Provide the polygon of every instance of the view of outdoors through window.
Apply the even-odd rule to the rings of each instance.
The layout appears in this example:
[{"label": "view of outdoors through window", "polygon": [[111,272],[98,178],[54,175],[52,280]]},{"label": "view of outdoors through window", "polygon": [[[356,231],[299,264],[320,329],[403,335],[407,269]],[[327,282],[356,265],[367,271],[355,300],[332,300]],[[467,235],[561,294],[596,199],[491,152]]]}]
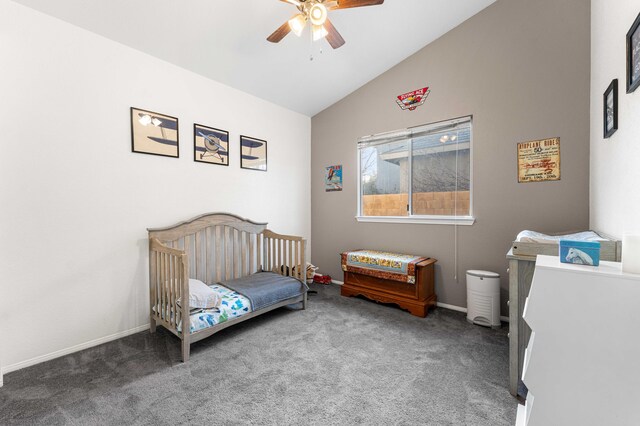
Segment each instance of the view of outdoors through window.
[{"label": "view of outdoors through window", "polygon": [[471,126],[470,119],[424,126],[415,130],[403,140],[391,140],[387,142],[383,138],[375,143],[360,145],[361,204],[361,216],[469,216],[471,212],[471,199],[470,194],[471,176],[470,172]]}]

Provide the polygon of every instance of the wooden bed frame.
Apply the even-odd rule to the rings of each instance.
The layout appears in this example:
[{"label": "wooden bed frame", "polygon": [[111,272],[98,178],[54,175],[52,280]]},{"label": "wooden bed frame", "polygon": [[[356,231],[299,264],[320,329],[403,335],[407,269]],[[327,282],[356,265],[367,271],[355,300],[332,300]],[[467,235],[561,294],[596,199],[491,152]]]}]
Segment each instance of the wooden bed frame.
[{"label": "wooden bed frame", "polygon": [[396,304],[416,316],[426,317],[429,308],[436,305],[437,299],[434,289],[434,266],[437,260],[430,258],[416,264],[416,277],[415,284],[390,280],[352,272],[344,271],[344,283],[341,287],[341,296],[356,296],[361,295],[369,299],[379,302]]},{"label": "wooden bed frame", "polygon": [[[305,252],[306,241],[301,237],[280,235],[266,229],[268,223],[258,223],[229,213],[208,213],[166,228],[148,229],[149,239],[150,329],[153,334],[157,325],[161,325],[182,340],[182,359],[185,363],[189,357],[191,344],[214,334],[228,327],[277,308],[302,302],[302,309],[306,308],[307,299],[306,292],[301,295],[190,334],[189,308],[188,303],[177,304],[177,300],[186,295],[182,300],[188,300],[189,288],[189,278],[195,278],[209,284],[244,277],[263,270],[274,272],[297,279],[303,283],[306,281]],[[163,318],[160,312],[174,312],[167,318]],[[178,325],[184,317],[182,329],[178,331]]]}]

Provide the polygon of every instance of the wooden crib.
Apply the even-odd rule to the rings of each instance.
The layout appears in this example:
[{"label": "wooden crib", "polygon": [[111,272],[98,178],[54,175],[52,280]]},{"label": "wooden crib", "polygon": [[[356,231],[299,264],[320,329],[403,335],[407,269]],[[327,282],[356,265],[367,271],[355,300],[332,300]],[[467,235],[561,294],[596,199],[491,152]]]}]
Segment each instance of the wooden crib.
[{"label": "wooden crib", "polygon": [[190,308],[187,302],[178,304],[178,299],[189,301],[189,278],[195,278],[209,285],[222,281],[245,277],[260,271],[270,271],[305,282],[305,241],[302,237],[279,235],[267,229],[267,223],[258,223],[229,213],[210,213],[164,228],[148,229],[149,241],[150,325],[151,333],[155,332],[156,325],[161,325],[182,340],[182,360],[188,361],[191,344],[205,338],[227,327],[280,307],[300,302],[306,308],[306,291],[301,295],[196,332],[190,333]]}]

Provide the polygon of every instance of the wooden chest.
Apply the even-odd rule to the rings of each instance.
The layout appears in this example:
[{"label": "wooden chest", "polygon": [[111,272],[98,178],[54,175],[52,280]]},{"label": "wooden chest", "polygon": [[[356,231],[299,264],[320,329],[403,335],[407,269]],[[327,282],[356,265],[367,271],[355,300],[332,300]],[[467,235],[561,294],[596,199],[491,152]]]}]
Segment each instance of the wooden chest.
[{"label": "wooden chest", "polygon": [[437,260],[429,258],[416,265],[415,283],[408,283],[375,277],[347,271],[344,272],[344,283],[341,288],[341,296],[356,296],[361,295],[369,299],[379,302],[396,304],[416,316],[426,317],[429,307],[436,306],[436,297],[434,289],[434,266]]}]

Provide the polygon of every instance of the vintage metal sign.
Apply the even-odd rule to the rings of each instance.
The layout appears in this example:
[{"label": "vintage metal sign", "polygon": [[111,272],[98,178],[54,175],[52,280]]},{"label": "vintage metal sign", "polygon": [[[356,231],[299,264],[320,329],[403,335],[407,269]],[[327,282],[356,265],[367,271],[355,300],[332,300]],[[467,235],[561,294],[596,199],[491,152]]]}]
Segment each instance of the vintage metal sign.
[{"label": "vintage metal sign", "polygon": [[560,137],[519,143],[517,146],[518,156],[518,183],[560,180]]},{"label": "vintage metal sign", "polygon": [[425,102],[430,92],[429,87],[424,87],[424,88],[415,90],[398,96],[396,101],[402,110],[414,110]]}]

